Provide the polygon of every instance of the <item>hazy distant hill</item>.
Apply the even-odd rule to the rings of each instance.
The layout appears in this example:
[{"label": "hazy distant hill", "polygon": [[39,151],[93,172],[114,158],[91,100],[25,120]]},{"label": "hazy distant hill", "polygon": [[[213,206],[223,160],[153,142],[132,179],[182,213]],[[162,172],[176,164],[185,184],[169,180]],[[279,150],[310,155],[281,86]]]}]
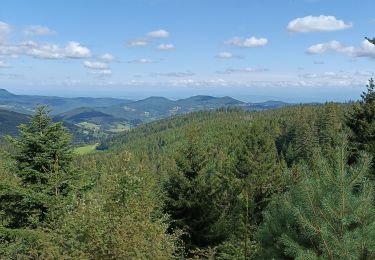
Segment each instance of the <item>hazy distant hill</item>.
[{"label": "hazy distant hill", "polygon": [[[27,124],[29,121],[29,115],[24,114],[16,112],[0,109],[0,137],[5,135],[9,135],[14,136],[18,134],[18,126],[21,124]],[[94,141],[95,139],[93,131],[88,131],[66,121],[64,121],[64,126],[69,129],[73,136],[73,141],[76,143],[85,143]]]},{"label": "hazy distant hill", "polygon": [[17,130],[18,125],[27,123],[28,119],[27,115],[11,111],[0,109],[0,135],[14,135],[17,133],[18,129]]},{"label": "hazy distant hill", "polygon": [[36,106],[40,104],[49,105],[52,109],[52,114],[57,114],[65,112],[76,108],[83,107],[102,107],[114,105],[123,105],[133,101],[123,99],[107,98],[95,98],[85,97],[69,98],[50,96],[19,95],[13,94],[4,89],[0,89],[0,108],[2,108],[14,111],[23,113],[30,114]]},{"label": "hazy distant hill", "polygon": [[85,134],[92,133],[99,138],[102,133],[108,134],[120,132],[141,124],[146,123],[165,118],[175,115],[204,110],[213,110],[224,107],[240,107],[246,110],[260,110],[276,108],[290,105],[280,101],[269,101],[261,103],[246,103],[227,96],[225,97],[217,97],[201,95],[190,97],[185,99],[173,100],[163,97],[151,97],[141,100],[135,101],[123,99],[109,98],[89,98],[85,97],[71,98],[40,96],[16,95],[0,88],[0,108],[22,113],[27,114],[31,114],[36,105],[45,104],[50,106],[55,120],[60,120],[75,126],[83,130]]}]

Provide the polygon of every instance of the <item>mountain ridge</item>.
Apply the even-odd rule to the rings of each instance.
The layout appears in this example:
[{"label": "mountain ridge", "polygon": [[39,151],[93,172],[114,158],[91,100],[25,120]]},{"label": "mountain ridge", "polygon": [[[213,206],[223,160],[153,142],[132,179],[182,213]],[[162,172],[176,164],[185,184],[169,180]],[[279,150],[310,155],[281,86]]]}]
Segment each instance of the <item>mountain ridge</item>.
[{"label": "mountain ridge", "polygon": [[213,110],[225,107],[237,107],[247,110],[258,110],[271,109],[291,105],[285,102],[272,100],[258,103],[249,103],[238,100],[229,96],[218,97],[207,95],[198,95],[181,99],[173,100],[160,96],[151,96],[147,98],[138,100],[111,98],[73,97],[68,98],[53,96],[21,95],[17,95],[10,92],[5,89],[0,89],[0,109],[7,109],[5,110],[31,115],[36,106],[42,104],[48,105],[52,111],[51,113],[55,120],[61,120],[90,132],[111,134],[129,129],[136,126],[176,115],[205,110]]}]

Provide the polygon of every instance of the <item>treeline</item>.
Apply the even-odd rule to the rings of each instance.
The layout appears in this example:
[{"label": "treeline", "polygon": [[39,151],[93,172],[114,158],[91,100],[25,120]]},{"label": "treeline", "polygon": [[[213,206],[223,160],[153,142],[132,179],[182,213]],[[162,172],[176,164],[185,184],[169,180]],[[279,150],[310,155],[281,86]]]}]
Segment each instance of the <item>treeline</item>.
[{"label": "treeline", "polygon": [[199,112],[163,120],[142,126],[102,142],[101,148],[107,150],[84,156],[77,156],[72,152],[69,135],[62,125],[51,121],[45,108],[39,108],[29,124],[21,126],[19,138],[10,138],[1,156],[0,181],[0,255],[6,259],[295,259],[371,259],[375,257],[375,239],[374,168],[371,157],[375,154],[375,102],[374,83],[372,79],[360,102],[349,104],[304,105],[260,112],[246,112],[239,109],[222,109],[215,111]]}]

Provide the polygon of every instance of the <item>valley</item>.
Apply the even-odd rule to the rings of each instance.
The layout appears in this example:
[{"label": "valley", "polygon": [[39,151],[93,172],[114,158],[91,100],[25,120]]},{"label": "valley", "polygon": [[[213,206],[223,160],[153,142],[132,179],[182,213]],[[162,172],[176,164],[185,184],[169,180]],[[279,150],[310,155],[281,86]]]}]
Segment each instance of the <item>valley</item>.
[{"label": "valley", "polygon": [[249,111],[258,111],[278,108],[293,105],[279,101],[269,101],[257,103],[250,103],[244,102],[228,97],[199,96],[195,96],[184,99],[172,100],[162,97],[151,97],[141,100],[134,101],[125,99],[105,98],[89,98],[85,97],[73,98],[42,96],[14,95],[3,88],[0,91],[0,120],[15,120],[6,127],[0,130],[5,134],[12,134],[16,132],[16,126],[26,121],[27,116],[33,113],[35,107],[42,104],[48,106],[55,121],[62,121],[73,132],[76,140],[83,142],[99,140],[130,129],[143,124],[174,116],[187,113],[200,111],[215,110],[221,108],[239,108]]}]

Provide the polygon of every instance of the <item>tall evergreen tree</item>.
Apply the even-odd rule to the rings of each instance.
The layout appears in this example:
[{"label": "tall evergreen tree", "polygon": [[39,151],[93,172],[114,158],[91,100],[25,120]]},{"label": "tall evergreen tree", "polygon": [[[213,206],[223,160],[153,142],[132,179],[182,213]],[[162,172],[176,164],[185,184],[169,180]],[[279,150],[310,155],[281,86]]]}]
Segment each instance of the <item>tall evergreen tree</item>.
[{"label": "tall evergreen tree", "polygon": [[0,180],[0,206],[1,218],[0,239],[1,243],[0,252],[10,258],[19,259],[57,258],[58,253],[56,248],[52,243],[51,234],[48,230],[59,215],[58,208],[62,197],[68,194],[71,171],[72,151],[70,147],[70,135],[64,128],[61,123],[53,123],[46,107],[42,106],[37,108],[28,125],[21,125],[19,138],[7,138],[14,146],[14,151],[11,156],[14,161],[14,165],[11,169],[11,177]]},{"label": "tall evergreen tree", "polygon": [[365,154],[361,155],[358,164],[351,166],[347,165],[346,143],[337,149],[335,164],[331,166],[326,159],[320,158],[317,163],[317,170],[313,171],[304,166],[301,170],[302,180],[293,187],[286,193],[277,198],[268,208],[265,214],[265,221],[258,232],[258,236],[262,249],[259,258],[264,259],[286,259],[290,258],[299,259],[373,259],[375,255],[375,209],[373,201],[374,195],[374,183],[368,179],[369,159]]},{"label": "tall evergreen tree", "polygon": [[[172,227],[181,229],[185,232],[182,238],[186,244],[186,248],[188,252],[194,249],[217,245],[225,239],[228,228],[226,225],[224,216],[227,212],[229,202],[232,198],[227,193],[225,187],[227,179],[220,179],[221,171],[228,167],[225,165],[226,157],[223,153],[212,152],[210,147],[204,146],[200,137],[200,133],[195,128],[190,128],[187,133],[186,142],[184,142],[177,153],[175,158],[176,164],[176,169],[170,173],[169,179],[165,185],[166,191],[166,212],[171,216],[172,222]],[[219,163],[217,157],[223,160]]]},{"label": "tall evergreen tree", "polygon": [[354,155],[357,155],[359,151],[365,151],[374,157],[375,153],[375,84],[373,79],[371,78],[367,86],[367,91],[362,93],[361,99],[358,103],[354,104],[352,110],[347,117],[346,123],[351,130],[350,139],[352,145],[351,148]]},{"label": "tall evergreen tree", "polygon": [[53,195],[57,196],[61,193],[66,193],[71,172],[71,162],[73,157],[73,153],[71,147],[71,135],[66,131],[61,122],[53,122],[49,115],[49,111],[47,107],[43,106],[39,106],[30,120],[30,125],[20,125],[19,129],[20,133],[20,139],[10,138],[10,141],[16,146],[16,153],[12,156],[16,163],[16,173],[21,179],[23,185],[37,192],[42,192],[49,195]]},{"label": "tall evergreen tree", "polygon": [[247,259],[253,252],[249,251],[251,238],[254,238],[253,233],[254,228],[260,221],[262,211],[267,203],[267,199],[278,187],[277,182],[280,176],[277,154],[275,143],[268,130],[263,125],[254,125],[244,131],[246,131],[242,136],[242,145],[237,151],[237,159],[235,168],[236,176],[240,181],[240,191],[239,198],[242,198],[240,203],[243,207],[242,214],[242,223],[243,221],[241,236],[244,242],[244,258]]}]

